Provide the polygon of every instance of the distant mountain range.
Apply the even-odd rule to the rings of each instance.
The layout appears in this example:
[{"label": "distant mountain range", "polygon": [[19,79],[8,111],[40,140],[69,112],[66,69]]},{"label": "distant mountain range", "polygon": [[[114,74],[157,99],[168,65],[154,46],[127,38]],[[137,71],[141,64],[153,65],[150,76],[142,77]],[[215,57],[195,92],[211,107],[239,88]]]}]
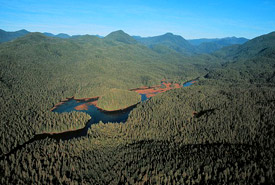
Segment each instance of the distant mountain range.
[{"label": "distant mountain range", "polygon": [[145,38],[137,36],[133,36],[138,42],[147,46],[153,48],[159,45],[162,45],[181,53],[211,53],[220,49],[224,47],[238,44],[242,44],[248,41],[249,40],[245,38],[229,37],[218,39],[219,38],[211,39],[200,39],[186,40],[182,37],[178,35],[174,35],[171,33],[166,33],[166,34],[158,36],[152,37],[147,37]]},{"label": "distant mountain range", "polygon": [[[21,37],[27,34],[32,33],[24,29],[18,31],[12,32],[5,31],[1,29],[0,30],[0,43],[11,41],[19,37]],[[71,36],[67,34],[63,33],[55,34],[57,35],[50,33],[46,32],[42,33],[46,36],[51,37],[53,37],[65,39],[69,38],[83,36],[81,35],[75,35]],[[93,35],[98,37],[100,38],[103,38],[103,36],[97,35]]]},{"label": "distant mountain range", "polygon": [[145,37],[133,36],[138,42],[154,50],[161,47],[166,47],[180,53],[186,54],[190,53],[194,53],[196,52],[196,48],[193,46],[186,40],[182,37],[178,35],[175,35],[171,33],[166,33],[166,34],[158,36],[150,37]]},{"label": "distant mountain range", "polygon": [[224,64],[221,69],[214,70],[205,76],[208,78],[217,79],[225,79],[232,82],[236,81],[242,81],[252,83],[275,83],[275,67],[274,63],[275,55],[275,32],[271,32],[271,33],[254,38],[241,45],[235,45],[228,47],[226,47],[214,53],[215,56],[228,62]]},{"label": "distant mountain range", "polygon": [[46,32],[42,33],[46,36],[53,37],[64,38],[64,39],[72,37],[70,35],[62,33],[55,35],[51,33]]},{"label": "distant mountain range", "polygon": [[[187,40],[180,36],[169,33],[164,34],[164,35],[149,37],[131,36],[121,30],[110,33],[105,38],[98,35],[94,35],[100,38],[104,38],[106,40],[110,42],[113,40],[121,42],[130,44],[134,44],[138,43],[146,46],[158,53],[171,52],[176,52],[181,54],[188,55],[204,53],[211,53],[221,49],[225,47],[234,45],[238,44],[242,44],[248,41],[248,39],[244,38],[229,37],[225,38],[217,39],[197,39]],[[21,30],[13,32],[8,32],[0,29],[0,43],[7,42],[30,33],[29,31],[25,30]],[[73,38],[81,36],[82,35],[75,35],[71,36],[67,34],[62,33],[55,35],[51,33],[45,32],[44,31],[43,35],[50,37],[55,37],[64,39]]]},{"label": "distant mountain range", "polygon": [[136,44],[137,42],[134,38],[129,35],[121,30],[119,30],[114,32],[113,32],[109,34],[105,37],[104,36],[104,40],[109,41],[116,41],[121,42],[127,44]]},{"label": "distant mountain range", "polygon": [[220,45],[227,46],[235,44],[242,44],[248,41],[250,39],[248,39],[241,37],[240,38],[234,37],[228,37],[224,38],[219,38],[209,39],[205,38],[199,39],[192,39],[188,40],[189,43],[193,45],[199,45],[203,43],[216,43]]},{"label": "distant mountain range", "polygon": [[31,32],[28,31],[23,29],[18,31],[12,32],[7,32],[1,29],[0,30],[0,43],[5,42],[7,42],[15,39],[19,37],[21,37]]},{"label": "distant mountain range", "polygon": [[[275,32],[260,36],[240,45],[231,45],[209,54],[199,54],[199,49],[180,36],[169,33],[160,36],[145,38],[131,36],[121,30],[113,32],[103,38],[89,35],[68,37],[63,34],[47,36],[42,33],[28,33],[25,29],[14,33],[2,31],[1,37],[5,42],[0,45],[0,141],[0,167],[2,184],[15,184],[19,182],[26,184],[34,180],[36,184],[77,183],[80,179],[87,184],[125,184],[129,178],[130,184],[157,183],[154,179],[165,179],[157,184],[171,184],[182,175],[181,183],[214,184],[232,182],[236,184],[260,184],[272,184],[274,175],[273,166],[274,162],[275,98]],[[193,87],[175,89],[152,98],[145,103],[139,104],[129,115],[129,120],[125,123],[99,123],[86,130],[91,117],[86,114],[90,109],[82,114],[75,112],[60,114],[49,111],[54,105],[67,97],[83,98],[104,95],[112,89],[132,89],[137,87],[152,86],[160,83],[161,79],[165,79],[169,82],[185,82],[198,79]],[[64,141],[48,137],[64,135],[69,139],[75,133],[82,134],[84,129],[88,136]],[[85,104],[91,103],[89,98],[84,100]],[[50,132],[40,139],[41,133]],[[101,178],[105,181],[94,181]],[[83,105],[80,100],[77,105]],[[64,107],[69,111],[74,109]],[[114,95],[112,100],[118,99]],[[204,156],[208,156],[207,163]]]},{"label": "distant mountain range", "polygon": [[216,55],[227,58],[228,59],[235,59],[233,60],[239,59],[255,57],[257,57],[265,55],[269,53],[270,55],[270,52],[274,54],[275,44],[275,32],[271,32],[271,33],[259,36],[241,45],[236,45],[228,47],[226,47],[215,53]]},{"label": "distant mountain range", "polygon": [[239,38],[235,37],[225,37],[227,38],[223,38],[217,39],[219,38],[209,39],[204,39],[206,38],[200,39],[196,39],[188,40],[189,43],[195,46],[197,46],[197,49],[202,53],[210,53],[218,50],[224,47],[239,44],[243,44],[249,40],[250,39],[242,38],[244,37]]}]

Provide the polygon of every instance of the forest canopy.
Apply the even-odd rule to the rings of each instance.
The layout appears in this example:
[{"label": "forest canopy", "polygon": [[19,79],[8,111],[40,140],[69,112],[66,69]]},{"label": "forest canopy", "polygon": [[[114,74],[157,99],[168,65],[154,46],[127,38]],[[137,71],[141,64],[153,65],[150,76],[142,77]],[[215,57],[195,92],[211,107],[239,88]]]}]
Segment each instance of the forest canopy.
[{"label": "forest canopy", "polygon": [[[275,170],[274,160],[275,128],[274,122],[275,118],[274,49],[274,32],[251,40],[242,45],[228,47],[211,54],[196,54],[186,41],[169,34],[162,38],[152,38],[141,43],[121,30],[104,38],[89,35],[65,38],[48,37],[40,33],[30,33],[14,40],[0,44],[0,163],[0,180],[1,184],[150,184],[274,184]],[[126,90],[139,87],[156,85],[164,78],[173,84],[186,82],[194,79],[198,81],[191,86],[169,90],[138,104],[130,113],[126,123],[97,123],[90,125],[89,120],[94,118],[84,112],[57,113],[51,111],[54,105],[68,97],[86,98],[104,95],[98,101],[98,107],[108,110],[120,109],[135,104],[141,100],[139,94]],[[88,131],[79,137],[60,137],[73,132]],[[155,42],[153,46],[149,45],[149,41]]]},{"label": "forest canopy", "polygon": [[109,91],[105,92],[105,94],[100,97],[97,103],[97,106],[102,109],[107,111],[111,111],[115,110],[124,109],[133,105],[136,104],[141,101],[141,97],[137,92],[119,89],[110,89]]}]

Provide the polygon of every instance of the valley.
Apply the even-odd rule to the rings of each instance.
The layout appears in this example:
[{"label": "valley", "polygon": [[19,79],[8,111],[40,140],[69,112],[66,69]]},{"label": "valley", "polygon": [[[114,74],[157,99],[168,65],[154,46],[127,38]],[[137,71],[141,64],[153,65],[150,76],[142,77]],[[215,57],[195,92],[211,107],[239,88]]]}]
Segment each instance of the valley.
[{"label": "valley", "polygon": [[136,38],[120,30],[111,33],[102,38],[89,35],[62,38],[50,36],[40,33],[27,33],[15,38],[9,35],[13,39],[0,44],[0,87],[1,119],[0,176],[1,184],[29,184],[33,182],[40,184],[175,184],[255,184],[259,183],[268,184],[274,183],[274,159],[275,129],[274,42],[274,32],[249,40],[237,45],[222,46],[232,42],[220,41],[216,51],[201,52],[182,37],[172,34],[146,38]]}]

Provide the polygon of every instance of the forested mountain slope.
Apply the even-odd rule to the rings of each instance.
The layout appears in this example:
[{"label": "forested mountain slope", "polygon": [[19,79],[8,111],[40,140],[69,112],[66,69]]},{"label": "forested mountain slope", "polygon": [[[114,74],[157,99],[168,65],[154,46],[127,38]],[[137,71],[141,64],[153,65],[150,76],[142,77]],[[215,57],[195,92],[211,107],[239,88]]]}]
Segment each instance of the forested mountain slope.
[{"label": "forested mountain slope", "polygon": [[143,44],[148,47],[153,49],[158,46],[165,46],[175,51],[186,55],[187,54],[189,55],[195,52],[195,47],[190,44],[190,43],[180,36],[179,35],[175,35],[171,33],[166,33],[166,34],[158,36],[150,37],[134,37],[139,43]]},{"label": "forested mountain slope", "polygon": [[106,41],[116,41],[121,42],[127,44],[136,44],[137,42],[136,40],[126,33],[121,30],[119,30],[114,32],[113,32],[107,35],[104,39]]},{"label": "forested mountain slope", "polygon": [[[1,147],[0,152],[0,184],[28,184],[32,183],[43,184],[215,184],[273,184],[275,173],[274,160],[275,128],[274,121],[275,99],[274,82],[266,81],[266,76],[259,78],[263,74],[269,75],[274,66],[273,44],[259,37],[241,46],[236,49],[213,55],[196,55],[189,57],[176,52],[156,52],[145,46],[133,41],[129,35],[121,31],[117,31],[102,39],[95,36],[82,36],[65,39],[47,37],[40,33],[32,33],[18,39],[0,45],[0,126]],[[50,111],[52,107],[66,97],[75,96],[81,98],[101,95],[113,88],[125,90],[143,86],[157,85],[164,77],[171,82],[182,83],[200,77],[198,81],[189,87],[174,89],[155,96],[145,102],[138,104],[130,114],[126,123],[94,123],[88,131],[88,136],[66,140],[49,138],[31,139],[37,134],[53,129],[62,131],[83,128],[91,117],[85,113],[75,112],[58,114]],[[252,53],[245,51],[245,47],[252,47]],[[259,53],[264,48],[268,48]],[[239,75],[236,79],[235,74]]]},{"label": "forested mountain slope", "polygon": [[199,45],[203,43],[215,43],[219,45],[225,47],[223,46],[228,46],[238,44],[243,44],[249,40],[250,39],[248,39],[241,37],[240,38],[234,37],[228,37],[224,38],[219,38],[209,39],[205,38],[199,39],[191,39],[187,41],[193,45]]},{"label": "forested mountain slope", "polygon": [[226,38],[216,39],[196,39],[188,40],[192,45],[196,46],[198,52],[203,53],[211,53],[223,48],[223,47],[235,45],[239,45],[243,44],[249,40],[245,38],[227,37]]},{"label": "forested mountain slope", "polygon": [[[230,37],[218,39],[198,39],[186,40],[180,36],[171,33],[167,33],[163,35],[158,36],[150,37],[130,36],[121,30],[118,30],[106,36],[107,38],[104,40],[109,40],[110,43],[113,39],[114,40],[130,44],[139,43],[146,46],[159,53],[171,53],[175,52],[186,55],[191,55],[197,53],[211,53],[216,51],[224,47],[233,45],[238,44],[242,44],[249,40],[248,39],[242,38]],[[25,30],[21,30],[13,32],[8,32],[0,29],[0,43],[11,41],[15,39],[30,33],[29,31]],[[55,34],[44,32],[43,34],[46,36],[66,39],[71,38],[76,38],[86,36],[90,35],[75,35],[71,36],[67,34],[63,33]],[[102,36],[96,35],[96,37],[103,38]]]},{"label": "forested mountain slope", "polygon": [[[18,31],[5,31],[0,29],[0,43],[11,41],[18,38],[30,33],[32,32],[23,29]],[[67,34],[63,33],[55,34],[47,32],[44,32],[43,35],[50,37],[62,38],[65,39],[75,37],[79,37],[83,35],[73,35],[71,36]],[[103,36],[96,35],[96,36],[101,38]]]},{"label": "forested mountain slope", "polygon": [[[110,41],[93,36],[85,36],[69,39],[63,39],[47,37],[40,33],[32,33],[11,42],[1,44],[0,49],[1,69],[0,73],[1,97],[1,121],[10,127],[7,131],[5,127],[1,127],[2,138],[14,138],[2,145],[1,150],[5,153],[19,142],[23,142],[35,133],[43,132],[42,128],[49,123],[42,121],[46,117],[64,117],[64,115],[58,115],[49,112],[49,109],[55,104],[62,99],[73,96],[81,98],[90,97],[101,95],[108,89],[114,88],[129,89],[147,85],[154,85],[159,84],[161,79],[165,78],[169,78],[181,81],[190,80],[206,73],[203,66],[207,63],[203,59],[199,60],[185,58],[180,56],[160,55],[143,46],[136,44],[127,44],[114,40]],[[28,131],[28,135],[23,133]],[[14,116],[18,114],[22,116]]]},{"label": "forested mountain slope", "polygon": [[207,75],[207,78],[224,79],[228,81],[236,82],[263,83],[269,83],[274,84],[275,80],[275,33],[273,32],[268,34],[258,37],[247,42],[243,45],[225,48],[215,53],[216,56],[224,60],[229,61],[219,70],[215,70]]},{"label": "forested mountain slope", "polygon": [[260,36],[250,40],[242,45],[237,45],[239,46],[233,47],[225,48],[215,53],[215,55],[220,56],[226,58],[232,59],[241,58],[250,58],[258,56],[263,56],[273,51],[275,46],[275,32],[271,32],[271,33],[264,35]]},{"label": "forested mountain slope", "polygon": [[65,38],[63,39],[68,38],[72,37],[71,36],[67,34],[61,33],[60,33],[56,35],[52,34],[53,33],[44,32],[43,34],[46,36],[52,37]]},{"label": "forested mountain slope", "polygon": [[18,31],[12,32],[7,32],[1,29],[0,30],[0,43],[7,42],[15,39],[19,37],[21,37],[29,33],[28,31],[23,29]]}]

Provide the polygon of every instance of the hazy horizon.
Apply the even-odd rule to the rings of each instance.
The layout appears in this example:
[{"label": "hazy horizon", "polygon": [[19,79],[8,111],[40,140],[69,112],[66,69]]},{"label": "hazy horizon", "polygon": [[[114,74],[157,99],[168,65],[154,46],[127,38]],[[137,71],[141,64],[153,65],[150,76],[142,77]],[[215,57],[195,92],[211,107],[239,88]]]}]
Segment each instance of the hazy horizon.
[{"label": "hazy horizon", "polygon": [[64,33],[71,35],[81,35],[85,34],[105,36],[110,33],[117,30],[122,30],[130,35],[135,35],[145,37],[160,35],[170,32],[176,35],[179,35],[186,39],[212,38],[237,37],[244,37],[250,39],[265,34],[269,33],[275,30],[275,2],[270,0],[253,0],[248,2],[232,1],[225,0],[217,2],[212,0],[188,2],[189,1],[145,1],[141,0],[125,1],[91,1],[82,0],[77,2],[69,1],[36,1],[30,0],[16,1],[6,1],[0,0],[0,15],[2,19],[0,21],[1,29],[8,31],[15,31],[23,29],[33,32],[47,32],[55,34]]},{"label": "hazy horizon", "polygon": [[[34,32],[43,33],[47,33],[56,35],[61,34],[65,34],[71,36],[76,36],[81,35],[81,36],[85,35],[89,35],[96,36],[105,37],[109,34],[113,32],[120,31],[122,31],[126,33],[127,35],[128,33],[123,30],[115,30],[111,32],[106,35],[102,36],[104,35],[94,34],[76,34],[72,35],[64,32],[60,33],[53,33],[45,31],[31,31],[23,28],[18,30],[5,30],[0,28],[0,30],[3,30],[7,32],[14,32],[18,31],[25,30],[31,33],[36,33]],[[218,37],[206,38],[205,37],[199,38],[189,39],[182,37],[187,40],[206,39],[218,39],[231,38],[235,37],[236,38],[243,38],[248,39],[245,37],[237,37],[233,35],[233,36]],[[172,32],[165,32],[167,33],[163,33],[159,35],[146,36],[136,35],[131,35],[129,36],[136,37],[141,37],[143,38],[152,37],[164,35]],[[173,35],[177,35],[178,36],[177,34],[172,33]],[[267,34],[269,33],[264,33]],[[180,34],[179,36],[181,36]],[[252,37],[251,39],[253,39]]]}]

